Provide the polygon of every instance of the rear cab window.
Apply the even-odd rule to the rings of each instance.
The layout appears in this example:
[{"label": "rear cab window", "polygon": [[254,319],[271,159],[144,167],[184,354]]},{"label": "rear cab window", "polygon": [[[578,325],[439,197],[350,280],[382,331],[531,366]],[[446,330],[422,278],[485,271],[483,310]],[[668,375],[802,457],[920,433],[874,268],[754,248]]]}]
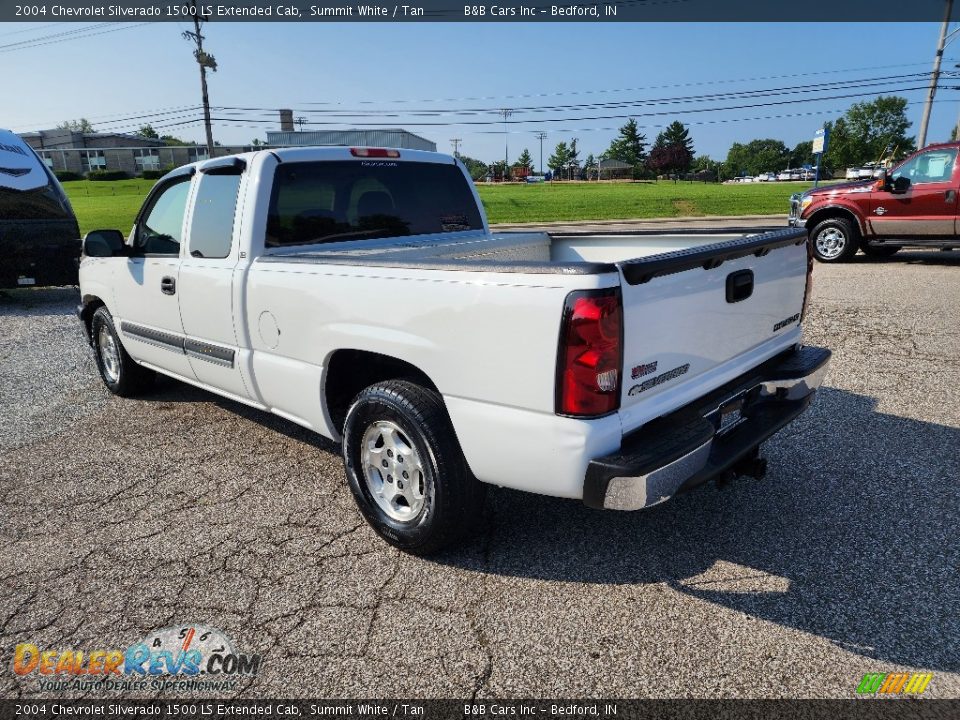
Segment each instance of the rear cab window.
[{"label": "rear cab window", "polygon": [[302,245],[479,230],[483,228],[482,219],[470,186],[458,166],[449,164],[380,160],[288,162],[276,168],[268,215],[266,248],[278,248]]}]

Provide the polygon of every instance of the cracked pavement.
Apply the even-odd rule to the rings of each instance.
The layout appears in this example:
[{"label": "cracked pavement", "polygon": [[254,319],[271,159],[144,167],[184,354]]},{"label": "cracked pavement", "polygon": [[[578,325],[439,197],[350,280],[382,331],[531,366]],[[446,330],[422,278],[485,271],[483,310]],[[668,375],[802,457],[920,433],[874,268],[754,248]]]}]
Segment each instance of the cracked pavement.
[{"label": "cracked pavement", "polygon": [[817,267],[806,341],[831,347],[836,355],[825,387],[809,412],[763,447],[771,466],[765,481],[740,480],[720,491],[711,485],[641,514],[592,511],[575,502],[492,488],[484,510],[484,531],[467,545],[427,561],[403,555],[381,542],[363,522],[346,487],[337,446],[283,420],[166,379],[144,399],[122,401],[107,394],[76,328],[74,289],[8,291],[0,297],[0,590],[0,697],[71,697],[81,692],[45,693],[11,671],[13,648],[20,641],[57,649],[125,648],[158,628],[198,622],[221,629],[241,652],[263,654],[259,675],[239,683],[239,697],[850,697],[864,672],[933,671],[928,697],[960,697],[960,323],[960,253],[903,252],[888,261]]}]

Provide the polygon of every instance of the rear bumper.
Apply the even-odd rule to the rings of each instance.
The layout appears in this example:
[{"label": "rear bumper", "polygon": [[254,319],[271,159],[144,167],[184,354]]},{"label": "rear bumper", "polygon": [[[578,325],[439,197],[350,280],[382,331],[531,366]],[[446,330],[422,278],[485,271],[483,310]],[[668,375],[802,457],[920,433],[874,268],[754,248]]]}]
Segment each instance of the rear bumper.
[{"label": "rear bumper", "polygon": [[[802,347],[776,357],[679,411],[653,421],[624,437],[619,452],[592,460],[588,465],[584,485],[583,503],[595,508],[635,510],[655,505],[728,471],[741,460],[749,456],[756,447],[800,415],[809,405],[826,374],[831,354],[826,348]],[[740,421],[722,431],[718,430],[723,408],[739,407]]]}]

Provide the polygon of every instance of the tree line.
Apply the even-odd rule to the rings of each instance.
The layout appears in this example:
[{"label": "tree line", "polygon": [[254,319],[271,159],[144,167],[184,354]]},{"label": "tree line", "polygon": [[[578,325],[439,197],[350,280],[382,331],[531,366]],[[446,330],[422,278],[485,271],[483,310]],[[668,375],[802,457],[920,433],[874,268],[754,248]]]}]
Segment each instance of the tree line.
[{"label": "tree line", "polygon": [[[546,164],[555,179],[596,179],[598,162],[605,160],[615,160],[628,166],[626,175],[635,179],[708,173],[711,178],[724,179],[813,165],[817,162],[812,150],[812,141],[803,141],[790,148],[781,140],[769,137],[731,145],[725,159],[714,159],[706,155],[695,155],[693,141],[688,128],[679,121],[674,121],[658,134],[648,151],[647,138],[640,130],[635,120],[631,119],[621,127],[605,152],[596,158],[591,154],[581,161],[577,138],[558,142]],[[823,124],[829,134],[828,148],[822,159],[823,167],[835,170],[890,158],[899,159],[916,149],[915,138],[907,134],[911,125],[906,116],[907,99],[895,96],[880,96],[874,100],[854,104],[838,119]],[[460,156],[471,174],[477,181],[490,174],[502,178],[504,161],[487,164],[466,156]],[[529,151],[525,149],[510,169],[532,171],[534,167]]]}]

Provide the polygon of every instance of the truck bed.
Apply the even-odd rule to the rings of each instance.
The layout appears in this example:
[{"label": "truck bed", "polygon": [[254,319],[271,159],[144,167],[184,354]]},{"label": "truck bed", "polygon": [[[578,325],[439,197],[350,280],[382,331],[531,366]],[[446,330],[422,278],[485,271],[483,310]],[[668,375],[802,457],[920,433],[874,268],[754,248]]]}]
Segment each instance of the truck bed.
[{"label": "truck bed", "polygon": [[588,274],[618,271],[618,264],[628,282],[643,282],[670,268],[671,272],[751,254],[763,254],[776,247],[801,243],[806,239],[803,232],[790,228],[748,236],[731,233],[643,231],[628,234],[592,235],[572,235],[516,232],[407,239],[397,238],[375,241],[356,241],[275,251],[258,259],[263,262],[287,262],[494,272]]}]

